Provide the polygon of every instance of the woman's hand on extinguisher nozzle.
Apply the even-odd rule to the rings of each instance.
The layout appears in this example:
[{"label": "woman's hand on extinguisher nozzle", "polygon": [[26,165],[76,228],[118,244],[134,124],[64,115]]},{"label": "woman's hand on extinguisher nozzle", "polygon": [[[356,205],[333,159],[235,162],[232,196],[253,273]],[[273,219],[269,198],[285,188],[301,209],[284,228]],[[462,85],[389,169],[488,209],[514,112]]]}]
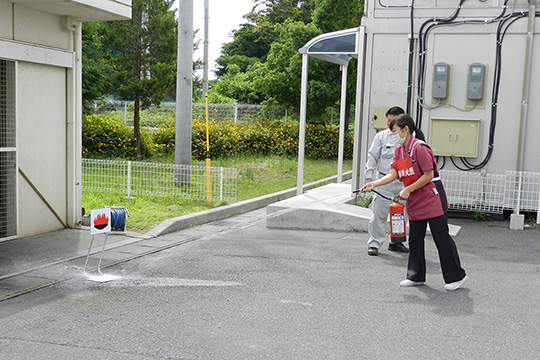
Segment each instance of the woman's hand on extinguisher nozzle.
[{"label": "woman's hand on extinguisher nozzle", "polygon": [[410,191],[409,191],[408,187],[407,187],[400,191],[399,196],[401,200],[406,200],[408,199],[410,195]]},{"label": "woman's hand on extinguisher nozzle", "polygon": [[362,192],[371,192],[375,186],[374,186],[373,182],[369,182],[365,184],[364,185],[361,189]]}]

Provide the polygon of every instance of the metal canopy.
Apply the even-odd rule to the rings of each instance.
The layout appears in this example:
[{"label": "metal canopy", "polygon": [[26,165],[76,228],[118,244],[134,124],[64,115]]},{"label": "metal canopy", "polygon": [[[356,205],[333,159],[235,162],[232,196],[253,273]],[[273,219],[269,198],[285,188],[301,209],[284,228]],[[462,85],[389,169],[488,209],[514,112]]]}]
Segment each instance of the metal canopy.
[{"label": "metal canopy", "polygon": [[358,55],[358,36],[359,28],[353,28],[319,35],[311,40],[298,51],[302,54],[307,54],[307,55],[340,65],[347,65],[350,60]]},{"label": "metal canopy", "polygon": [[360,43],[363,39],[362,35],[365,33],[365,29],[361,25],[360,27],[323,34],[314,38],[304,45],[299,51],[302,55],[302,69],[300,111],[299,141],[298,160],[297,187],[297,195],[303,194],[303,179],[305,144],[305,136],[308,74],[308,57],[314,57],[339,65],[342,72],[342,80],[340,116],[340,126],[338,160],[338,167],[337,182],[341,184],[342,180],[344,141],[345,108],[347,81],[347,70],[349,61],[354,57],[358,58],[361,49]]}]

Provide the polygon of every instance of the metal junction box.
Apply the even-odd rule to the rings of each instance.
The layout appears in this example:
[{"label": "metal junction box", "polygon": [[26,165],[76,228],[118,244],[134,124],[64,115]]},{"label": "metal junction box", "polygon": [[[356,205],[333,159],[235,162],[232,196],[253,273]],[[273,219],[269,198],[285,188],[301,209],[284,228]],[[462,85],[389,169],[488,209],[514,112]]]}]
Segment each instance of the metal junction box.
[{"label": "metal junction box", "polygon": [[430,147],[432,148],[434,155],[439,156],[476,157],[478,150],[478,146],[480,119],[431,118],[430,135],[429,139]]}]

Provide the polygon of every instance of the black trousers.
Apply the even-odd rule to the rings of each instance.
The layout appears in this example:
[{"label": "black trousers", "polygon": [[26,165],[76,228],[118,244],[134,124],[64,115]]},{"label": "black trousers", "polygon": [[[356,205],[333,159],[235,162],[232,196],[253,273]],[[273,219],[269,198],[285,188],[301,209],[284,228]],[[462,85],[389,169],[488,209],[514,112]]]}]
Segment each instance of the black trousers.
[{"label": "black trousers", "polygon": [[446,214],[435,218],[416,221],[409,220],[410,231],[409,238],[409,255],[407,271],[407,279],[414,281],[424,282],[426,277],[425,244],[425,236],[428,222],[436,246],[438,251],[442,272],[445,283],[450,283],[460,281],[466,275],[464,270],[461,266],[459,257],[456,245],[449,233],[447,218]]}]

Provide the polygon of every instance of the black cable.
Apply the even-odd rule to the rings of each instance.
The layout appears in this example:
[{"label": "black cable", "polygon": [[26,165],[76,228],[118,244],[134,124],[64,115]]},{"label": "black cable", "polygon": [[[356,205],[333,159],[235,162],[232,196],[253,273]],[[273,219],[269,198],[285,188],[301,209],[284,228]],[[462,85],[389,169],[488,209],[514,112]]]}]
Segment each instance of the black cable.
[{"label": "black cable", "polygon": [[[429,34],[435,27],[442,26],[451,26],[465,24],[485,24],[489,22],[486,20],[466,20],[458,22],[454,21],[457,17],[464,1],[462,0],[455,11],[450,17],[443,19],[438,19],[436,18],[425,21],[422,25],[419,31],[419,58],[420,56],[419,65],[418,85],[417,94],[418,94],[417,101],[418,105],[417,114],[417,127],[421,127],[423,111],[423,100],[425,88],[424,89],[426,72],[425,68],[427,47],[427,38]],[[506,5],[509,0],[505,0],[502,12],[496,17],[488,21],[491,22],[495,22],[503,18],[506,12]],[[430,24],[425,31],[424,28],[429,24]]]},{"label": "black cable", "polygon": [[[493,153],[494,141],[497,113],[497,103],[500,85],[500,75],[502,68],[501,64],[502,58],[502,41],[509,27],[516,21],[527,16],[527,12],[516,12],[506,16],[506,5],[509,0],[505,0],[502,12],[496,17],[488,22],[493,22],[500,21],[497,32],[497,41],[496,62],[494,74],[494,84],[492,92],[492,104],[488,151],[485,158],[478,164],[472,164],[465,158],[460,158],[465,168],[458,166],[451,157],[451,160],[455,167],[463,171],[476,170],[484,167],[489,161]],[[419,58],[418,95],[417,126],[421,128],[422,114],[422,102],[424,93],[426,53],[427,49],[427,37],[430,31],[437,26],[443,26],[467,24],[486,24],[488,20],[467,20],[459,22],[449,21],[438,23],[436,19],[431,19],[423,23],[418,35],[419,39]],[[424,27],[431,23],[425,31]],[[538,11],[534,16],[539,16]],[[510,23],[506,22],[511,19]]]},{"label": "black cable", "polygon": [[[418,78],[417,101],[417,109],[416,124],[417,128],[421,128],[422,118],[422,103],[421,103],[423,96],[425,77],[426,52],[427,50],[427,37],[430,31],[441,24],[449,23],[456,19],[460,12],[462,7],[462,5],[465,0],[460,0],[453,14],[446,18],[435,18],[425,21],[421,26],[418,35],[419,47],[419,74]],[[426,31],[424,33],[424,28],[430,24]]]},{"label": "black cable", "polygon": [[[440,170],[444,168],[446,161],[446,157],[444,156],[435,156],[435,158],[437,166],[439,169]],[[438,161],[439,163],[439,157],[442,157],[443,164],[440,167],[438,163]]]},{"label": "black cable", "polygon": [[453,158],[453,157],[450,156],[450,159],[453,165],[459,170],[464,171],[468,171],[472,169],[466,168],[462,168],[456,164]]},{"label": "black cable", "polygon": [[[502,42],[509,27],[516,21],[528,16],[528,12],[515,12],[506,16],[508,0],[505,0],[501,13],[490,20],[466,20],[458,22],[454,21],[460,13],[464,0],[460,0],[453,14],[446,18],[435,18],[427,20],[421,25],[418,34],[418,56],[417,101],[416,126],[420,129],[422,125],[423,107],[423,99],[425,91],[427,40],[430,32],[438,26],[451,26],[467,24],[485,24],[499,21],[497,32],[497,44],[493,86],[492,93],[491,118],[489,132],[489,138],[488,151],[484,159],[478,164],[472,164],[466,158],[462,157],[460,159],[465,168],[459,167],[451,156],[450,159],[455,167],[462,171],[477,170],[484,167],[489,161],[493,152],[495,131],[497,116],[497,104],[500,86],[500,76],[502,69]],[[410,56],[409,61],[409,73],[407,97],[407,113],[411,114],[410,108],[412,101],[409,90],[412,90],[412,61]],[[411,9],[411,33],[410,54],[414,49],[413,37],[414,31],[413,15],[414,9],[414,0],[412,0],[410,7]],[[379,5],[386,8],[395,7],[408,7],[406,6],[391,6],[385,5],[379,0]],[[443,156],[443,168],[445,164],[445,159]],[[539,16],[538,11],[535,16]]]},{"label": "black cable", "polygon": [[[495,69],[494,74],[494,85],[492,91],[491,117],[488,144],[488,151],[483,161],[479,164],[474,165],[465,158],[461,158],[462,163],[469,169],[472,170],[478,169],[484,166],[488,161],[491,156],[493,150],[495,126],[496,127],[498,98],[500,86],[500,76],[502,68],[502,41],[507,30],[511,24],[520,18],[514,18],[510,24],[506,24],[506,21],[499,23],[496,39],[497,40],[496,49]],[[504,27],[504,32],[500,30]]]},{"label": "black cable", "polygon": [[[522,12],[512,14],[499,23],[496,39],[497,39],[495,65],[493,86],[492,93],[491,117],[489,133],[488,150],[486,155],[482,161],[478,164],[472,164],[470,161],[463,157],[460,158],[461,162],[467,168],[463,171],[478,170],[487,165],[492,155],[494,147],[494,141],[498,108],[498,101],[502,68],[502,43],[505,35],[509,27],[518,20],[527,16],[529,14]],[[539,17],[539,12],[534,15]]]},{"label": "black cable", "polygon": [[[461,0],[454,13],[450,17],[442,19],[438,18],[430,19],[424,22],[420,28],[418,37],[419,39],[419,62],[417,98],[418,105],[417,110],[417,126],[421,127],[423,111],[422,103],[424,94],[424,88],[426,71],[425,70],[427,46],[427,38],[431,30],[438,26],[465,24],[484,24],[488,23],[488,20],[467,20],[459,22],[454,22],[455,18],[458,16],[464,0]],[[503,18],[506,13],[507,6],[506,6],[509,0],[505,0],[502,12],[496,17],[490,20],[489,22],[493,22],[497,21]],[[424,28],[431,23],[425,32],[424,33]]]}]

